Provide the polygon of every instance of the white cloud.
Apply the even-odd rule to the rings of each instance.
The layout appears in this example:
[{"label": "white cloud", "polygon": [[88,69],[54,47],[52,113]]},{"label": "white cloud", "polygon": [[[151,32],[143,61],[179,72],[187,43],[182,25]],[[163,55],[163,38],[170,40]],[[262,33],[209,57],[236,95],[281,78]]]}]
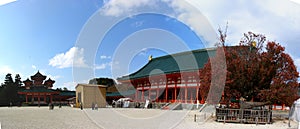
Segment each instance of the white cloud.
[{"label": "white cloud", "polygon": [[61,88],[65,87],[69,90],[75,90],[75,88],[77,85],[78,84],[82,84],[80,83],[86,84],[90,81],[88,80],[84,80],[75,82],[74,81],[68,82],[63,83],[63,86],[59,88]]},{"label": "white cloud", "polygon": [[3,5],[17,1],[18,0],[0,0],[0,6]]},{"label": "white cloud", "polygon": [[[287,52],[293,57],[299,57],[298,51],[300,44],[298,43],[300,35],[300,14],[300,9],[299,0],[297,0],[298,4],[296,4],[290,1],[282,0],[264,0],[266,1],[255,0],[250,2],[248,1],[240,1],[238,0],[230,2],[223,0],[198,1],[196,0],[185,0],[189,3],[195,5],[208,19],[216,31],[220,25],[224,29],[227,21],[229,24],[227,42],[227,44],[232,45],[237,45],[245,32],[251,31],[255,33],[259,33],[264,34],[267,38],[267,40],[274,41],[278,42],[285,47]],[[201,27],[201,21],[197,20],[197,14],[187,6],[184,4],[182,0],[164,0],[171,3],[170,4],[177,12],[177,18],[185,23],[190,26],[192,26],[194,31],[199,34],[203,33],[203,27]],[[213,39],[208,36],[203,35],[204,39],[211,43],[205,47],[210,47],[213,43]],[[292,58],[297,62],[296,64],[299,71],[300,67],[299,59]]]},{"label": "white cloud", "polygon": [[38,68],[34,65],[30,66],[35,70]]},{"label": "white cloud", "polygon": [[300,4],[300,0],[289,0],[298,4]]},{"label": "white cloud", "polygon": [[97,64],[99,65],[96,64],[94,68],[97,70],[106,69],[107,67],[111,67],[112,63],[110,61],[109,63]]},{"label": "white cloud", "polygon": [[100,56],[100,59],[111,59],[111,56],[107,56],[104,55]]},{"label": "white cloud", "polygon": [[[215,30],[212,29],[210,25],[207,25],[207,23],[206,19],[197,9],[193,8],[191,4],[185,0],[109,0],[111,1],[106,1],[102,9],[102,13],[105,15],[110,16],[119,16],[123,14],[127,14],[130,15],[130,13],[136,11],[136,12],[140,9],[144,7],[155,7],[156,4],[163,4],[160,2],[164,2],[164,4],[169,4],[171,8],[168,10],[172,10],[176,11],[169,15],[173,16],[174,15],[178,20],[183,22],[190,26],[192,30],[199,34],[199,35],[203,36],[204,40],[208,42],[208,46],[212,46],[216,43],[216,39]],[[144,22],[137,22],[131,25],[137,27],[141,26]]]},{"label": "white cloud", "polygon": [[[202,35],[204,40],[207,41],[206,47],[212,47],[217,40],[215,35],[210,35],[213,33],[207,33],[212,31],[216,32],[219,26],[224,27],[228,21],[229,24],[227,40],[228,45],[237,45],[245,32],[251,31],[257,33],[265,34],[268,40],[275,41],[286,47],[287,52],[293,57],[299,57],[298,51],[300,44],[298,43],[300,35],[300,0],[293,0],[289,1],[285,0],[263,0],[265,1],[258,0],[248,1],[234,0],[230,2],[226,0],[160,0],[166,3],[174,10],[174,14],[169,14],[174,16],[179,20],[186,24],[199,35]],[[159,0],[111,0],[106,2],[102,11],[107,15],[118,16],[124,13],[129,13],[137,10],[143,7],[149,7],[154,5]],[[209,25],[203,22],[202,18],[207,18],[210,24]],[[196,10],[190,7],[198,8]],[[298,70],[300,66],[298,62]],[[214,30],[211,30],[211,25]]]},{"label": "white cloud", "polygon": [[[74,90],[76,86],[78,83],[74,82],[65,82],[64,84],[63,82],[63,87],[65,87],[70,90]],[[62,88],[62,87],[61,86],[61,88]]]},{"label": "white cloud", "polygon": [[105,69],[107,65],[105,64],[99,64],[101,65],[97,65],[96,64],[95,69]]},{"label": "white cloud", "polygon": [[56,56],[49,60],[49,65],[53,66],[54,67],[62,68],[75,67],[87,67],[87,64],[85,63],[84,56],[84,49],[82,48],[72,47],[70,50],[65,53],[61,53],[56,55]]},{"label": "white cloud", "polygon": [[45,76],[48,76],[46,77],[53,79],[51,80],[56,80],[60,78],[62,78],[62,76],[56,75],[54,76],[49,74]]},{"label": "white cloud", "polygon": [[141,27],[144,23],[144,21],[137,21],[131,24],[132,27],[137,27],[135,28]]},{"label": "white cloud", "polygon": [[[160,0],[161,1],[167,3],[175,12],[175,17],[179,20],[190,26],[192,30],[193,30],[200,35],[202,35],[205,40],[209,42],[207,47],[211,47],[216,42],[215,35],[211,35],[208,31],[212,31],[210,26],[203,22],[202,18],[207,18],[213,27],[215,33],[219,26],[224,26],[228,20],[229,23],[228,42],[232,44],[237,44],[244,33],[248,31],[252,31],[265,34],[269,39],[278,40],[282,34],[289,34],[287,33],[282,33],[282,30],[288,32],[292,29],[295,33],[299,32],[300,24],[300,13],[299,4],[296,4],[290,1],[282,0],[266,0],[263,2],[259,0],[250,1],[242,1],[236,0],[232,2],[229,2],[225,0],[212,0],[208,1],[190,0]],[[153,6],[158,0],[111,0],[106,2],[102,10],[106,14],[117,16],[124,13],[127,13],[133,10],[137,10],[140,8],[138,7]],[[291,0],[300,3],[299,0]],[[191,8],[193,7],[198,9]]]},{"label": "white cloud", "polygon": [[135,9],[142,6],[148,6],[153,5],[154,2],[155,4],[155,0],[112,0],[108,1],[105,1],[102,10],[104,14],[104,15],[111,16],[119,16],[123,14],[133,12],[131,11],[136,11]]},{"label": "white cloud", "polygon": [[188,5],[187,2],[183,2],[182,0],[173,0],[171,5],[172,5],[175,10],[178,13],[177,18],[179,20],[186,24],[194,31],[199,35],[203,36],[203,38],[207,43],[204,44],[208,46],[206,47],[210,47],[214,45],[217,41],[216,34],[211,25],[207,20],[206,22],[206,18],[200,11],[190,7],[192,6],[190,5]]},{"label": "white cloud", "polygon": [[[300,23],[300,15],[298,15],[300,12],[299,4],[295,4],[291,2],[284,0],[267,0],[263,2],[259,0],[250,1],[240,1],[238,0],[230,2],[223,0],[197,1],[199,0],[185,0],[163,0],[170,3],[169,4],[177,13],[177,19],[182,21],[191,27],[194,31],[200,35],[202,35],[205,40],[209,42],[207,47],[211,47],[215,43],[214,35],[206,35],[207,29],[201,21],[201,15],[198,13],[201,12],[207,18],[216,31],[219,26],[225,26],[227,21],[229,22],[228,35],[227,41],[231,44],[237,44],[244,33],[250,31],[265,34],[269,40],[275,40],[283,42],[287,41],[286,38],[292,38],[289,35],[291,32],[295,34],[293,37],[299,37],[299,33]],[[195,6],[198,10],[194,10],[189,7],[186,3],[188,3]]]}]

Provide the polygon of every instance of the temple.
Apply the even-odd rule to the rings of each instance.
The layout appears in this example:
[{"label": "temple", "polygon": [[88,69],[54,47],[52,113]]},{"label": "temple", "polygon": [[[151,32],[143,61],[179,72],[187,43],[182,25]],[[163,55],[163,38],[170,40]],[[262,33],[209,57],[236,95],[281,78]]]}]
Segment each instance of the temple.
[{"label": "temple", "polygon": [[200,69],[202,69],[207,62],[210,56],[214,56],[217,49],[201,49],[197,50],[173,54],[155,58],[149,58],[149,62],[143,67],[137,71],[133,73],[126,76],[121,77],[117,79],[123,85],[128,86],[132,86],[136,89],[135,92],[134,101],[143,102],[147,99],[153,102],[168,102],[175,103],[173,102],[190,103],[196,103],[198,99],[200,102],[204,103],[205,98],[201,98],[199,90],[200,86],[200,79],[199,77],[200,73]]},{"label": "temple", "polygon": [[51,103],[67,103],[66,100],[75,96],[75,92],[73,91],[64,91],[56,90],[52,89],[53,85],[56,82],[50,78],[46,79],[48,77],[43,75],[38,71],[35,75],[31,76],[29,80],[29,77],[28,79],[22,82],[26,85],[24,86],[22,86],[21,90],[18,91],[18,94],[22,96],[23,102],[24,103],[30,105],[43,105]]}]

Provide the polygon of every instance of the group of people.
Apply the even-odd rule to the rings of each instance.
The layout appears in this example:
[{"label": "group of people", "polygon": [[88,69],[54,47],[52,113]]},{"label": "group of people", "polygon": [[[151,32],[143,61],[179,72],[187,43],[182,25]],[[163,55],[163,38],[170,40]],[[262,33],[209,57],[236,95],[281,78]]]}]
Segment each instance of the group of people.
[{"label": "group of people", "polygon": [[92,103],[92,110],[98,110],[98,104],[96,103],[97,104]]},{"label": "group of people", "polygon": [[[49,110],[53,110],[54,108],[54,104],[53,103],[49,103]],[[62,106],[62,104],[60,102],[58,106],[59,106],[60,109]]]},{"label": "group of people", "polygon": [[152,108],[152,104],[150,100],[147,99],[145,102],[145,103],[135,102],[133,104],[129,104],[132,102],[129,100],[124,99],[120,99],[117,101],[113,100],[112,103],[112,107],[115,108],[127,108],[132,107],[139,108],[143,108],[147,109],[148,108]]},{"label": "group of people", "polygon": [[128,108],[130,105],[130,101],[128,100],[121,100],[115,101],[114,99],[112,102],[112,107],[116,108],[120,107],[118,108]]},{"label": "group of people", "polygon": [[53,110],[54,108],[54,104],[53,103],[49,103],[49,110]]}]

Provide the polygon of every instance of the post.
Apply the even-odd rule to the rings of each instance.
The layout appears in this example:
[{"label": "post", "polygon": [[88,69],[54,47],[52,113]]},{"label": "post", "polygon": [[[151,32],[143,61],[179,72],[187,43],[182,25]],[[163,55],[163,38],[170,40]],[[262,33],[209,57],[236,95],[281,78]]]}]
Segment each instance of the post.
[{"label": "post", "polygon": [[194,114],[194,122],[196,122],[196,114]]},{"label": "post", "polygon": [[267,118],[267,120],[268,118],[267,123],[270,124],[270,120],[271,112],[270,110],[266,111],[268,112]]},{"label": "post", "polygon": [[240,122],[243,123],[244,119],[243,121],[244,117],[244,111],[241,107],[240,112]]},{"label": "post", "polygon": [[256,127],[258,124],[258,117],[256,115],[255,121],[256,123]]}]

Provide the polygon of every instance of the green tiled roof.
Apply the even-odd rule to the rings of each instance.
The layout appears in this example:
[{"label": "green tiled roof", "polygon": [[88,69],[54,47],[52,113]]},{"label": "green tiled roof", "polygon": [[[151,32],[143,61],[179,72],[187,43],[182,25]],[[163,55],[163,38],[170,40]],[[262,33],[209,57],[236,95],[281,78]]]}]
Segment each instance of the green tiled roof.
[{"label": "green tiled roof", "polygon": [[60,92],[59,95],[62,96],[76,96],[76,95],[75,91],[58,91]]},{"label": "green tiled roof", "polygon": [[76,96],[76,95],[75,91],[61,91],[53,89],[48,89],[47,87],[41,86],[33,86],[35,87],[30,87],[32,88],[28,89],[23,88],[18,91],[18,92],[29,93],[38,93],[36,92],[43,93],[52,93],[54,92],[59,93],[60,96]]},{"label": "green tiled roof", "polygon": [[211,49],[202,49],[174,54],[158,57],[151,60],[143,67],[139,70],[129,75],[118,78],[118,80],[125,80],[142,78],[147,77],[150,75],[157,75],[162,74],[177,73],[185,71],[192,71],[197,70],[203,68],[205,64],[208,60],[210,56],[214,56],[217,49],[213,48]]},{"label": "green tiled roof", "polygon": [[22,89],[18,91],[21,92],[57,92],[51,89],[47,89],[46,87],[40,86],[34,86],[36,87],[32,87],[29,89]]}]

